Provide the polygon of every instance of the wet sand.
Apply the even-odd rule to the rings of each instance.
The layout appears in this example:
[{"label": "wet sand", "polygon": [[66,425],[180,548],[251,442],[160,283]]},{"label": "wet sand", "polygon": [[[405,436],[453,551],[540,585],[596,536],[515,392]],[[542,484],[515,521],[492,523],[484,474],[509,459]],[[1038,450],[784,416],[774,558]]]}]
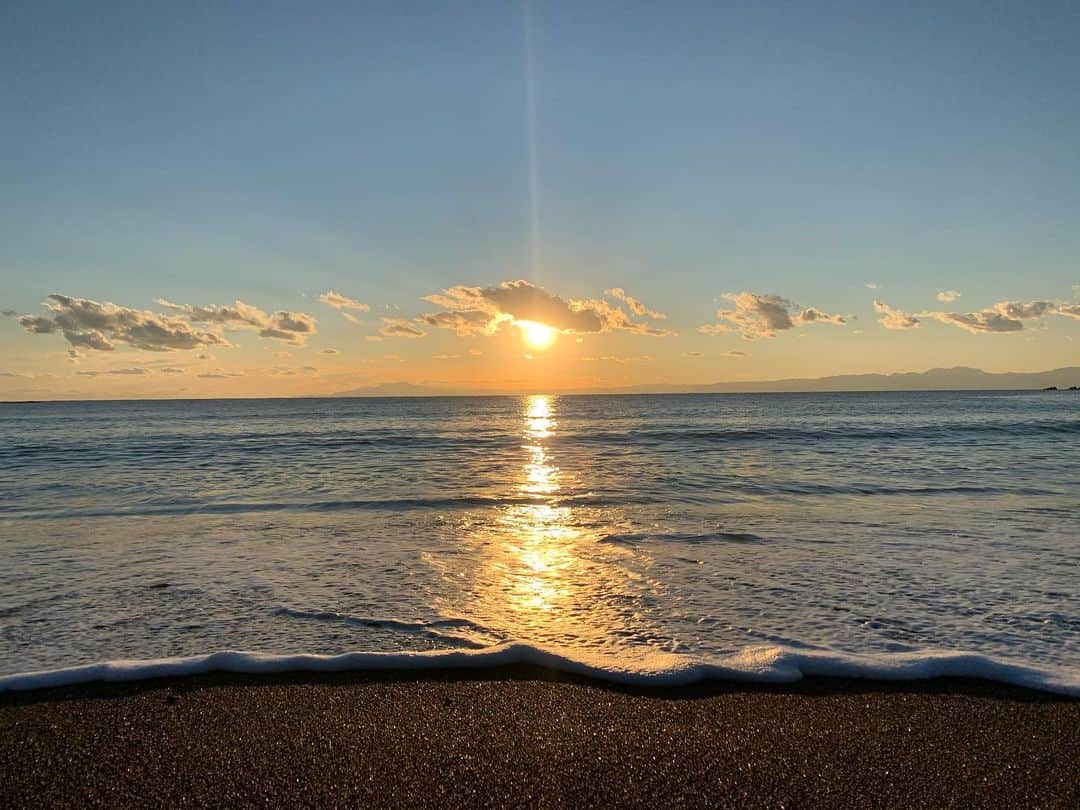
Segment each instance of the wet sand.
[{"label": "wet sand", "polygon": [[127,684],[105,684],[0,695],[0,806],[407,806],[411,807],[510,806],[912,806],[1080,807],[1080,701],[983,682],[957,680],[899,683],[813,679],[782,688],[720,683],[686,689],[644,690],[614,688],[540,670],[520,667],[482,672],[260,676],[211,675]]}]

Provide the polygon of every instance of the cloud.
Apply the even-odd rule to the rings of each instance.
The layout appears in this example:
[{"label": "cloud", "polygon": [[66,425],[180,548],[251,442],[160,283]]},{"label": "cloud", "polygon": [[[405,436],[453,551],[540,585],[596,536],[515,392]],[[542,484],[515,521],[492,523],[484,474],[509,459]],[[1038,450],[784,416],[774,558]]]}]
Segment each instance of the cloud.
[{"label": "cloud", "polygon": [[75,374],[79,376],[95,377],[100,376],[142,376],[151,374],[150,369],[143,367],[133,367],[129,368],[124,368],[102,371],[76,371]]},{"label": "cloud", "polygon": [[181,313],[191,322],[196,323],[217,325],[229,329],[258,329],[268,327],[271,321],[270,316],[260,309],[239,300],[235,301],[233,306],[220,306],[216,305],[200,306],[178,304],[162,299],[157,299],[157,303],[164,308]]},{"label": "cloud", "polygon": [[281,340],[301,345],[305,342],[307,336],[316,332],[316,323],[313,317],[305,313],[278,310],[274,315],[269,325],[259,330],[259,335],[263,337]]},{"label": "cloud", "polygon": [[173,314],[166,314],[120,306],[109,302],[51,294],[44,301],[45,315],[21,315],[17,320],[25,330],[34,334],[61,333],[71,347],[105,351],[114,350],[120,343],[142,350],[159,351],[187,350],[230,345],[223,335],[223,330],[258,329],[261,336],[302,344],[306,336],[316,331],[314,318],[304,313],[278,311],[272,316],[255,307],[238,300],[231,306],[195,306],[158,299],[158,304]]},{"label": "cloud", "polygon": [[43,305],[47,312],[46,316],[24,315],[19,317],[19,323],[29,332],[37,334],[61,333],[72,347],[106,351],[113,350],[118,342],[148,351],[165,351],[200,348],[211,345],[228,345],[224,338],[214,332],[197,328],[185,318],[119,306],[110,302],[99,302],[89,299],[50,294]]},{"label": "cloud", "polygon": [[365,341],[374,343],[381,342],[385,339],[379,335],[369,335],[365,337]]},{"label": "cloud", "polygon": [[958,299],[961,295],[958,291],[952,290],[946,290],[937,292],[936,298],[939,302],[950,303]]},{"label": "cloud", "polygon": [[370,310],[370,306],[366,304],[331,290],[321,294],[319,298],[320,301],[338,310],[348,309],[366,312]]},{"label": "cloud", "polygon": [[1069,312],[1070,306],[1049,301],[1015,302],[1003,301],[982,310],[969,313],[943,312],[925,312],[923,316],[956,326],[972,333],[1009,333],[1023,331],[1025,320],[1035,320],[1051,314],[1060,314],[1069,317],[1076,317]]},{"label": "cloud", "polygon": [[354,324],[360,325],[361,321],[358,317],[348,312],[341,312],[342,316],[348,321]]},{"label": "cloud", "polygon": [[205,379],[225,379],[245,376],[243,372],[235,371],[219,371],[200,373],[196,375],[198,378]]},{"label": "cloud", "polygon": [[400,355],[394,354],[383,354],[383,360],[394,362],[404,362]]},{"label": "cloud", "polygon": [[839,315],[831,315],[812,307],[801,308],[789,300],[776,295],[753,293],[744,291],[739,293],[727,293],[722,297],[734,303],[734,309],[721,309],[716,312],[718,323],[701,326],[698,331],[704,334],[717,334],[737,332],[745,339],[772,338],[777,332],[818,323],[846,325],[847,319]]},{"label": "cloud", "polygon": [[383,325],[379,331],[381,335],[388,337],[421,338],[427,335],[425,331],[414,323],[404,318],[382,317]]},{"label": "cloud", "polygon": [[[421,316],[422,321],[430,326],[452,330],[461,336],[494,334],[504,322],[530,321],[543,323],[565,333],[594,333],[618,330],[657,336],[671,334],[665,330],[637,321],[622,308],[602,299],[573,300],[563,298],[527,281],[520,279],[486,287],[455,286],[422,299],[443,308],[442,312],[428,313]],[[653,312],[618,288],[614,288],[623,298],[634,312],[636,308],[654,318],[665,317],[660,313]]]},{"label": "cloud", "polygon": [[1024,331],[1025,321],[1038,320],[1051,315],[1080,319],[1080,306],[1047,300],[1037,300],[1028,302],[1002,301],[980,310],[969,312],[929,311],[911,314],[898,311],[879,301],[874,302],[875,310],[883,316],[878,321],[888,329],[908,329],[918,327],[921,320],[931,319],[963,329],[974,334],[1006,334]]},{"label": "cloud", "polygon": [[639,316],[644,316],[656,320],[662,320],[666,318],[666,314],[648,309],[641,301],[627,294],[623,288],[617,287],[605,290],[604,294],[625,302],[632,313]]},{"label": "cloud", "polygon": [[69,349],[67,353],[68,358],[68,362],[77,363],[84,358],[85,358],[85,354],[75,349]]},{"label": "cloud", "polygon": [[704,356],[704,353],[699,351],[692,351],[688,352],[684,352],[684,356],[690,358],[700,358]]},{"label": "cloud", "polygon": [[459,354],[441,354],[437,355],[433,355],[433,359],[442,361],[449,360],[459,359],[463,356]]},{"label": "cloud", "polygon": [[473,347],[468,349],[468,354],[471,356],[482,356],[483,352],[477,348]]},{"label": "cloud", "polygon": [[609,362],[621,365],[636,362],[650,362],[654,358],[648,355],[628,356],[622,356],[604,355],[606,356],[586,357],[581,358],[583,361],[592,362]]},{"label": "cloud", "polygon": [[333,348],[323,348],[319,353],[323,355],[337,355],[341,354],[340,350]]},{"label": "cloud", "polygon": [[15,310],[9,309],[5,309],[0,311],[0,315],[7,317],[14,317],[18,314]]},{"label": "cloud", "polygon": [[872,282],[870,282],[865,284],[866,288],[868,289],[875,290],[879,288],[879,284]]},{"label": "cloud", "polygon": [[728,351],[724,352],[719,356],[737,358],[741,358],[751,356],[746,352],[735,350]]},{"label": "cloud", "polygon": [[493,333],[501,321],[498,316],[486,310],[458,310],[424,314],[420,316],[422,321],[428,325],[433,327],[451,330],[460,336],[479,335],[487,335]]},{"label": "cloud", "polygon": [[186,369],[181,367],[165,367],[158,370],[163,374],[182,374],[186,373]]},{"label": "cloud", "polygon": [[876,312],[880,314],[879,323],[887,329],[894,330],[904,330],[920,327],[920,321],[918,317],[895,309],[884,303],[874,299],[873,305]]}]

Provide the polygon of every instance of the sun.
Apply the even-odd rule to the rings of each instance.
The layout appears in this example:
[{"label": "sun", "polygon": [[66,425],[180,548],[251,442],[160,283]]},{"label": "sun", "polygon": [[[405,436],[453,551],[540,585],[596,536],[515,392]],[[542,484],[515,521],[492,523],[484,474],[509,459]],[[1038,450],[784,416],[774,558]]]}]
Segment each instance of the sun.
[{"label": "sun", "polygon": [[522,338],[528,347],[535,350],[543,350],[549,347],[557,337],[558,332],[555,328],[539,322],[529,321],[517,321],[515,325],[521,329]]}]

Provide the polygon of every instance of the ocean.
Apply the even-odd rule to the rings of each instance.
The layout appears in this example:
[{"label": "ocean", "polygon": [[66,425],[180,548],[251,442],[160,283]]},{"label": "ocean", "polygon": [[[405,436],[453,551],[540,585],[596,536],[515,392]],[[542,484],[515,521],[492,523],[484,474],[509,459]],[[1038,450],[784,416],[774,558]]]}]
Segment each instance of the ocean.
[{"label": "ocean", "polygon": [[631,683],[685,683],[709,677],[783,681],[814,674],[898,678],[968,675],[1080,694],[1080,395],[1073,391],[740,395],[568,396],[27,403],[0,405],[0,689],[193,671],[475,666],[524,661]]}]

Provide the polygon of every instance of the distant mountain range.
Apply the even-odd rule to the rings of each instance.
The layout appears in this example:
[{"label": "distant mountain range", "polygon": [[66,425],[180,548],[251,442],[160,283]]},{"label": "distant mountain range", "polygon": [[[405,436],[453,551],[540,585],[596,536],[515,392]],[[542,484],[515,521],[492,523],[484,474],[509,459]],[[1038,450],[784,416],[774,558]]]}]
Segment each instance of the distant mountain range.
[{"label": "distant mountain range", "polygon": [[[1080,367],[1073,366],[1040,372],[1016,372],[994,373],[968,367],[937,368],[926,371],[889,374],[860,374],[838,375],[816,378],[796,378],[768,381],[721,382],[708,384],[654,384],[615,388],[570,390],[559,393],[598,394],[719,393],[902,391],[983,390],[1036,390],[1054,386],[1061,388],[1080,385]],[[420,385],[398,382],[358,388],[340,392],[335,396],[348,397],[365,397],[466,395],[478,392],[445,387]]]}]

